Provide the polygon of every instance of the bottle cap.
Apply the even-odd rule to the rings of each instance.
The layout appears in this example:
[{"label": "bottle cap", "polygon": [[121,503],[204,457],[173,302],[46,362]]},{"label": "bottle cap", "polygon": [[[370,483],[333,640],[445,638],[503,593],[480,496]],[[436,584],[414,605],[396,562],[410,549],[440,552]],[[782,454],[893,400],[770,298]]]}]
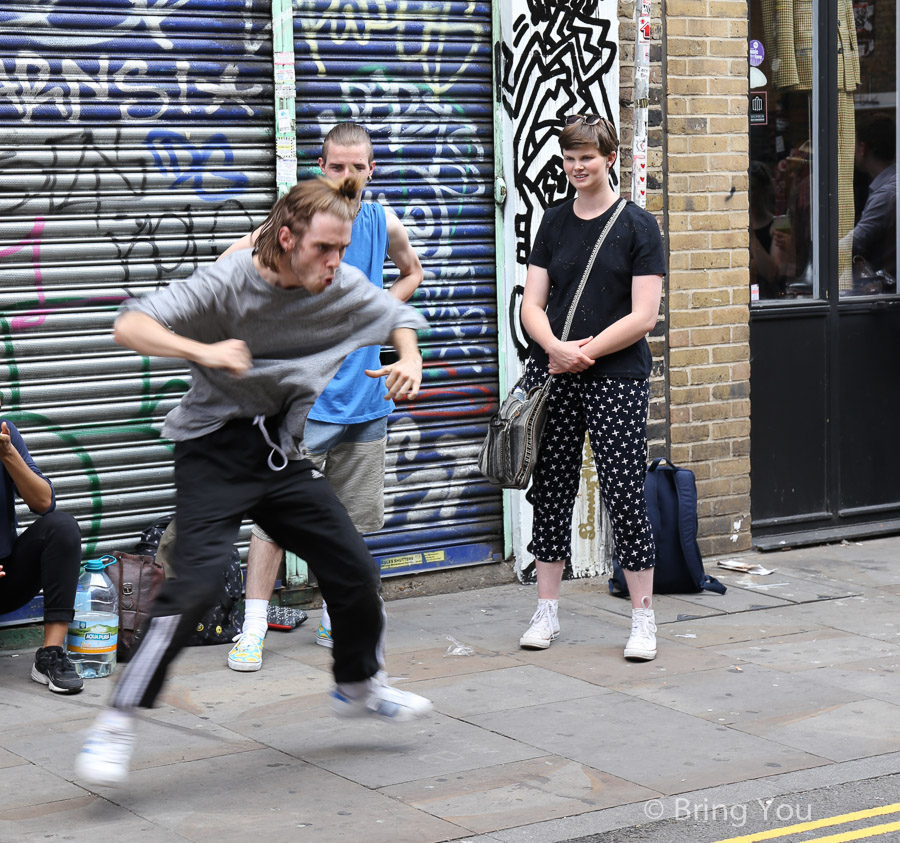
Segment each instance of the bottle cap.
[{"label": "bottle cap", "polygon": [[87,560],[84,565],[85,570],[93,572],[100,571],[117,561],[115,557],[110,555],[105,555],[97,559]]}]

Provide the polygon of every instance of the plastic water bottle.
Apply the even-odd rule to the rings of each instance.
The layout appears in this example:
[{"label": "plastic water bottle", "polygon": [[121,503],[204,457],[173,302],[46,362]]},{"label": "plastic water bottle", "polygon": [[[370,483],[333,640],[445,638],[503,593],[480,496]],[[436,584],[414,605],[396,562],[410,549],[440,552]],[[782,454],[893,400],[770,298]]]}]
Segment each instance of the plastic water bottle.
[{"label": "plastic water bottle", "polygon": [[74,619],[69,627],[66,646],[70,659],[79,675],[85,678],[95,678],[111,675],[115,668],[118,631],[118,598],[116,589],[104,569],[117,561],[113,556],[105,556],[98,559],[87,561],[79,579],[76,594]]}]

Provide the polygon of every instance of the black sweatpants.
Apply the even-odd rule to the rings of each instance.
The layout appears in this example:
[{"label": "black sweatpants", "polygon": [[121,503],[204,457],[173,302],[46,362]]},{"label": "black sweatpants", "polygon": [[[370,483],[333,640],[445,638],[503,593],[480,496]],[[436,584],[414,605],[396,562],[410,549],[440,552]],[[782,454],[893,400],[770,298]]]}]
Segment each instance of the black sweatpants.
[{"label": "black sweatpants", "polygon": [[114,691],[112,705],[118,708],[151,707],[162,686],[170,662],[178,654],[204,611],[215,603],[224,584],[223,568],[245,515],[249,515],[275,542],[305,559],[316,577],[332,618],[334,673],[337,682],[363,681],[379,671],[377,648],[383,625],[379,567],[324,477],[308,460],[290,461],[282,471],[273,471],[266,462],[271,449],[253,422],[241,419],[200,438],[175,444],[176,519],[178,526],[173,557],[174,579],[165,583],[155,603],[149,624],[141,643]]},{"label": "black sweatpants", "polygon": [[44,595],[44,622],[71,622],[74,616],[74,603],[81,562],[81,538],[79,526],[71,515],[61,510],[55,510],[38,518],[17,537],[9,556],[0,559],[5,575],[0,581],[0,614],[11,612],[26,604],[43,589]]}]

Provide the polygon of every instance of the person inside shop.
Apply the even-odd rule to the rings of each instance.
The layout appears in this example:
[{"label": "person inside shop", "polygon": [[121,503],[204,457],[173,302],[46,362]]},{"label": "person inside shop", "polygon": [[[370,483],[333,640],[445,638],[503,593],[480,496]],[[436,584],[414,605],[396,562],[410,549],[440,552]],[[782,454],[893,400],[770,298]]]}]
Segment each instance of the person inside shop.
[{"label": "person inside shop", "polygon": [[761,299],[770,299],[784,295],[784,277],[783,266],[785,258],[784,249],[786,238],[784,231],[775,231],[775,215],[772,209],[774,194],[774,182],[768,167],[762,161],[752,161],[749,169],[750,261],[751,284],[758,285]]},{"label": "person inside shop", "polygon": [[896,290],[896,166],[895,162],[896,130],[894,119],[889,114],[879,113],[858,121],[855,164],[870,180],[867,197],[859,218],[851,232],[855,283],[874,292]]},{"label": "person inside shop", "polygon": [[[30,677],[57,693],[72,694],[82,690],[83,682],[68,657],[65,647],[65,640],[69,625],[74,617],[74,603],[81,562],[81,538],[79,526],[71,515],[57,508],[53,484],[42,474],[29,452],[21,434],[10,419],[0,417],[0,584],[0,614],[9,613],[25,605],[43,589],[44,603],[43,645],[36,651]],[[16,513],[16,497],[22,500],[38,517],[19,534]]]},{"label": "person inside shop", "polygon": [[[613,123],[597,115],[570,115],[560,137],[564,171],[577,197],[545,211],[529,260],[521,312],[524,325],[532,342],[524,383],[527,390],[552,377],[548,400],[548,416],[528,498],[534,507],[531,550],[536,560],[538,607],[519,646],[545,650],[560,633],[558,601],[565,562],[571,557],[572,510],[580,481],[585,430],[590,437],[602,496],[612,523],[616,553],[624,572],[632,603],[632,629],[623,654],[626,659],[646,661],[657,657],[656,630],[652,599],[656,553],[643,491],[646,468],[648,403],[651,356],[645,335],[656,325],[666,262],[660,232],[654,216],[631,202],[623,203],[610,184],[610,172],[618,152],[618,137]],[[566,342],[561,341],[567,316],[600,235],[607,223],[612,225],[587,278]]]}]

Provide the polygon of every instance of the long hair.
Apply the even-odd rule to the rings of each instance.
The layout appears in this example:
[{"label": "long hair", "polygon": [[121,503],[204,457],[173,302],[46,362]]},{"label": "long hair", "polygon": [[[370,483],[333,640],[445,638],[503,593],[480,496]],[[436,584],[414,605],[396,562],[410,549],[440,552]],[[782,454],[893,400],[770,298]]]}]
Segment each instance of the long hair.
[{"label": "long hair", "polygon": [[262,226],[255,244],[254,253],[259,259],[261,264],[272,271],[278,271],[278,263],[284,251],[279,242],[279,233],[282,227],[287,227],[299,240],[303,237],[313,216],[318,213],[328,213],[352,224],[357,210],[356,200],[365,183],[365,179],[353,175],[337,182],[321,177],[300,182],[276,202]]}]

